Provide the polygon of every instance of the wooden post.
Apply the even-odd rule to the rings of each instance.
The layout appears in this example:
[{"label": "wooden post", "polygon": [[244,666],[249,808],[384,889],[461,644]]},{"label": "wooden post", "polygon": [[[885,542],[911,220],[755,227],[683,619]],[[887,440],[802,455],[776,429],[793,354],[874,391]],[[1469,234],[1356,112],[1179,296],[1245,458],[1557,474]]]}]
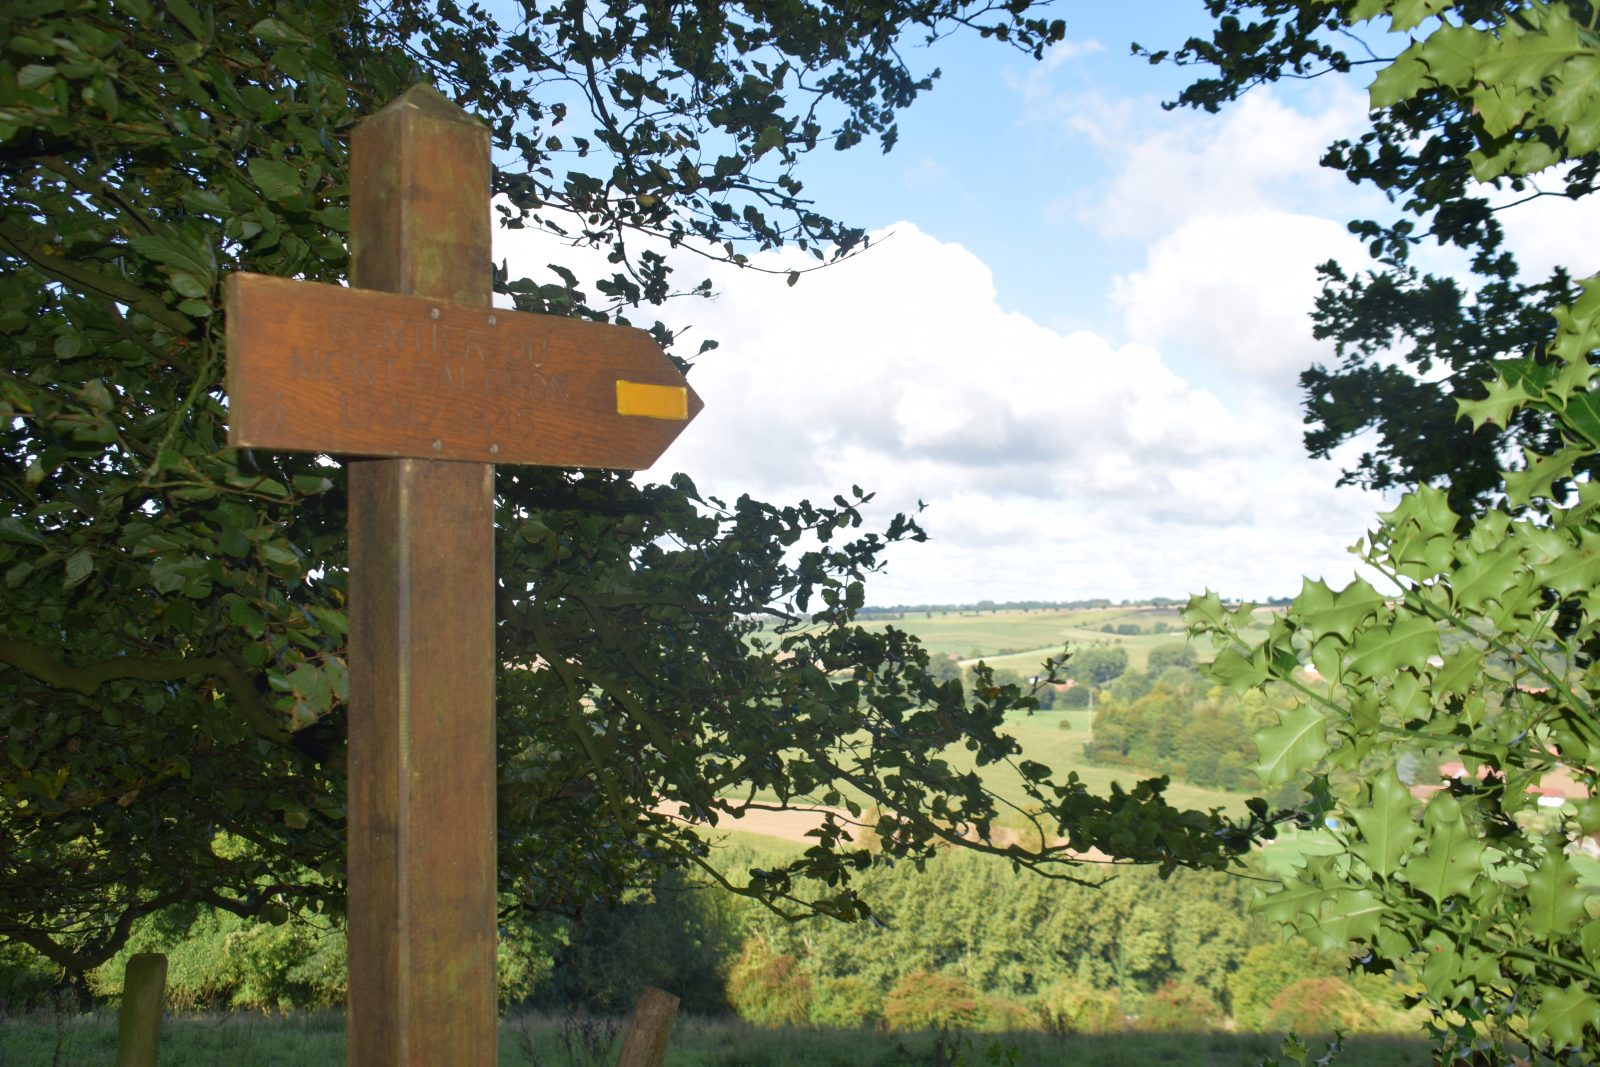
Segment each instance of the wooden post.
[{"label": "wooden post", "polygon": [[[384,458],[349,464],[350,606],[348,916],[349,951],[348,1062],[352,1067],[491,1067],[497,1060],[493,466],[486,463]],[[351,281],[358,287],[487,306],[491,296],[488,130],[430,87],[419,84],[354,129],[351,144]]]},{"label": "wooden post", "polygon": [[140,953],[131,956],[126,964],[119,1018],[116,1067],[156,1067],[158,1046],[164,1003],[164,988],[167,972],[167,957],[158,953]]},{"label": "wooden post", "polygon": [[630,1019],[616,1067],[663,1067],[680,998],[654,987],[645,987]]},{"label": "wooden post", "polygon": [[236,273],[226,281],[229,445],[382,457],[349,464],[348,1061],[353,1067],[489,1067],[496,1062],[496,806],[493,462],[644,470],[702,408],[700,397],[643,330],[492,308],[488,130],[428,85],[418,85],[355,128],[351,141],[351,288]]}]

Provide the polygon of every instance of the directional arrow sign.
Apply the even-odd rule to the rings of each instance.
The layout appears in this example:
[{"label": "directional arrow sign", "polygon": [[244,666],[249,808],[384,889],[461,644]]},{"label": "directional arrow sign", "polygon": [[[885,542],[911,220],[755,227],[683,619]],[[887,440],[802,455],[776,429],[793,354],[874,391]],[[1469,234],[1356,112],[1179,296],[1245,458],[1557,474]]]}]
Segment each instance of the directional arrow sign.
[{"label": "directional arrow sign", "polygon": [[704,405],[649,334],[634,328],[237,272],[228,278],[226,293],[230,446],[374,456],[641,470],[651,465]]}]

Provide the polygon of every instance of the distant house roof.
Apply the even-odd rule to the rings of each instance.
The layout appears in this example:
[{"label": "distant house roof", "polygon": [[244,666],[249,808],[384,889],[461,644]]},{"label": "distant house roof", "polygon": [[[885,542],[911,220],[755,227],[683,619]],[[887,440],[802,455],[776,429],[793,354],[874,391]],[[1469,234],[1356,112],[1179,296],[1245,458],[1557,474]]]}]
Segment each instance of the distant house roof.
[{"label": "distant house roof", "polygon": [[[1526,787],[1526,792],[1541,798],[1541,804],[1546,797],[1555,801],[1582,799],[1590,795],[1588,789],[1574,778],[1570,769],[1560,765],[1544,775],[1537,782]],[[1438,769],[1440,779],[1461,779],[1468,775],[1463,761],[1455,760],[1440,765]],[[1418,782],[1409,789],[1413,797],[1424,802],[1435,793],[1445,788],[1445,782],[1441,780],[1438,784]],[[1489,767],[1480,764],[1476,776],[1480,781],[1489,775]]]}]

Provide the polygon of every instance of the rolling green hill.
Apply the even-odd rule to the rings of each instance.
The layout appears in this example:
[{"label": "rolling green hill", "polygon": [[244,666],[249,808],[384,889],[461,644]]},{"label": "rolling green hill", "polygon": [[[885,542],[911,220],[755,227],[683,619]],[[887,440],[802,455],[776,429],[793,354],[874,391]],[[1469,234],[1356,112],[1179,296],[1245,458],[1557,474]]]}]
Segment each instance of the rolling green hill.
[{"label": "rolling green hill", "polygon": [[[953,655],[967,662],[981,658],[991,665],[1025,674],[1034,672],[1046,657],[1059,653],[1065,643],[1075,647],[1107,643],[1127,650],[1131,669],[1144,670],[1151,649],[1187,640],[1179,608],[1138,606],[1093,609],[912,612],[888,619],[875,612],[863,617],[860,625],[871,630],[892,626],[915,634],[931,652]],[[1107,633],[1104,628],[1138,626],[1139,634]],[[1205,662],[1213,656],[1209,646],[1195,646],[1196,657]]]}]

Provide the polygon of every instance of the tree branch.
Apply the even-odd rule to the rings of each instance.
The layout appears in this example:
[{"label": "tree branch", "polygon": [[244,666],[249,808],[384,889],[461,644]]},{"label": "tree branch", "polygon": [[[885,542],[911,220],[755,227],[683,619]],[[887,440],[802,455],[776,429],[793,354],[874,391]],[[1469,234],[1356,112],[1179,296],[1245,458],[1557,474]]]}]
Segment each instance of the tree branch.
[{"label": "tree branch", "polygon": [[127,679],[150,682],[176,681],[201,675],[214,676],[224,684],[236,701],[243,716],[253,731],[262,737],[284,745],[289,742],[290,734],[279,725],[275,714],[261,697],[248,674],[222,656],[161,661],[122,655],[75,666],[57,659],[36,643],[0,635],[0,661],[50,686],[92,696],[100,686],[110,681]]}]

